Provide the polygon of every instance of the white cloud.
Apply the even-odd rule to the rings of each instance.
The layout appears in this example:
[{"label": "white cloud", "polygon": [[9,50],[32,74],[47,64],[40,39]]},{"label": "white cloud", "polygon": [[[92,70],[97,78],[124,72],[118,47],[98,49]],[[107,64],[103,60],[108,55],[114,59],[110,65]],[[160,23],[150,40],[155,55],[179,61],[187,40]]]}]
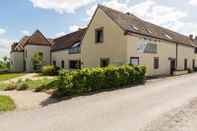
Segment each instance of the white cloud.
[{"label": "white cloud", "polygon": [[190,0],[189,3],[190,4],[194,6],[197,6],[197,0]]},{"label": "white cloud", "polygon": [[81,27],[77,25],[72,25],[69,27],[69,31],[72,32],[76,31]]},{"label": "white cloud", "polygon": [[0,35],[2,35],[6,33],[6,30],[5,29],[1,29],[0,27]]},{"label": "white cloud", "polygon": [[11,40],[5,38],[1,38],[0,36],[0,58],[4,56],[9,56],[9,54],[12,42],[13,42],[15,41]]},{"label": "white cloud", "polygon": [[86,25],[81,26],[83,25],[72,25],[69,27],[69,31],[72,32],[79,30],[81,27],[81,29],[86,28]]},{"label": "white cloud", "polygon": [[[101,4],[107,6],[120,11],[123,12],[130,12],[135,15],[145,20],[155,24],[160,25],[165,27],[185,34],[196,33],[197,33],[196,28],[197,25],[191,22],[185,22],[182,20],[187,19],[188,13],[184,10],[180,10],[174,7],[163,5],[156,0],[146,0],[142,2],[132,5],[131,5],[128,3],[126,3],[130,1],[123,2],[118,0],[109,0],[111,1],[104,2]],[[97,6],[95,5],[94,4],[91,8],[86,11],[86,13],[88,16],[88,18],[90,18],[94,12]],[[193,5],[197,4],[197,0],[190,0],[190,3],[193,3]]]},{"label": "white cloud", "polygon": [[21,31],[22,35],[25,35],[29,36],[30,34],[30,32],[26,30],[23,30]]},{"label": "white cloud", "polygon": [[54,38],[56,38],[62,36],[66,34],[65,32],[58,32],[60,33],[56,33],[54,36]]},{"label": "white cloud", "polygon": [[33,4],[34,8],[35,7],[46,9],[49,9],[54,10],[59,13],[72,13],[79,8],[88,4],[95,1],[96,0],[30,0]]}]

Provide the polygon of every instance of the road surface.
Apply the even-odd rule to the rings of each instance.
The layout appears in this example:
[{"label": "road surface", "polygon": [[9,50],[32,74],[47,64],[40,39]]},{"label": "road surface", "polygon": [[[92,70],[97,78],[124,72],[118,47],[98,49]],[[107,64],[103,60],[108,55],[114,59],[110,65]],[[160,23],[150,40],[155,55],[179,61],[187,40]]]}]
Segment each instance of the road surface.
[{"label": "road surface", "polygon": [[105,92],[89,96],[84,96],[75,98],[46,106],[42,108],[38,108],[33,110],[23,111],[18,111],[6,113],[0,115],[0,130],[5,131],[134,131],[143,130],[150,122],[155,120],[162,115],[176,108],[181,106],[191,100],[195,97],[197,97],[197,73],[188,75],[172,78],[148,81],[145,85],[124,89],[109,92]]}]

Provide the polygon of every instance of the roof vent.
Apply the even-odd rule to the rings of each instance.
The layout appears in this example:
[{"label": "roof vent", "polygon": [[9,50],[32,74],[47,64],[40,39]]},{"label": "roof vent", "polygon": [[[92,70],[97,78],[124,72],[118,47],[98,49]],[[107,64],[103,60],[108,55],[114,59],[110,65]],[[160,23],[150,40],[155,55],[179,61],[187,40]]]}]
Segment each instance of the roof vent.
[{"label": "roof vent", "polygon": [[191,33],[189,36],[190,40],[192,40],[193,42],[194,38],[194,37]]}]

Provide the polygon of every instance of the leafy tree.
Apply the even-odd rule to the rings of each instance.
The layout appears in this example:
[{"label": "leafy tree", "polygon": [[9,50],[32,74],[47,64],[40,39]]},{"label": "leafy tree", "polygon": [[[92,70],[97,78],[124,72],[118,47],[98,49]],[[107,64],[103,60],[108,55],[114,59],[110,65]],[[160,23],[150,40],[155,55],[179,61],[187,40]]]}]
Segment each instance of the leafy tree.
[{"label": "leafy tree", "polygon": [[2,59],[1,61],[0,59],[0,69],[9,69],[10,65],[10,59],[6,56],[5,55]]},{"label": "leafy tree", "polygon": [[41,52],[37,52],[39,53],[35,53],[32,57],[31,60],[33,68],[35,71],[40,69],[43,63],[43,53]]}]

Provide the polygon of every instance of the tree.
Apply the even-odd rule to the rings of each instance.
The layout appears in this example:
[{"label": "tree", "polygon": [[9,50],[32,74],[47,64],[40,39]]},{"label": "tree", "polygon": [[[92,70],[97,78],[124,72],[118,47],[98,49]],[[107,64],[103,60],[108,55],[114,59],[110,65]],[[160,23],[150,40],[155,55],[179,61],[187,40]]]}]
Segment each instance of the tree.
[{"label": "tree", "polygon": [[3,69],[9,69],[10,65],[10,59],[6,56],[5,55],[2,59],[1,61],[0,59],[0,68]]},{"label": "tree", "polygon": [[31,59],[32,65],[34,70],[36,71],[40,69],[43,63],[43,53],[41,52],[37,52],[39,53],[35,53],[32,57]]}]

